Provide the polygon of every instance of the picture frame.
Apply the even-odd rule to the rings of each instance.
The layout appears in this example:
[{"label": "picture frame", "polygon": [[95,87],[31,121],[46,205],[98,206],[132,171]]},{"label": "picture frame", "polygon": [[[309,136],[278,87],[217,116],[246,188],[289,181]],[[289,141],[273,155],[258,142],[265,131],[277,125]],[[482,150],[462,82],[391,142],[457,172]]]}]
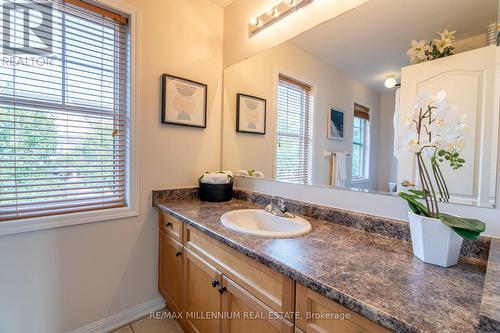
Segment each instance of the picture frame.
[{"label": "picture frame", "polygon": [[206,84],[183,78],[167,74],[162,74],[162,87],[161,122],[165,124],[169,124],[201,128],[206,128],[207,120],[207,93],[208,87]]},{"label": "picture frame", "polygon": [[236,109],[236,132],[245,133],[265,135],[266,131],[266,112],[267,114],[266,106],[267,102],[266,99],[241,93],[238,93],[236,98],[237,102]]},{"label": "picture frame", "polygon": [[328,115],[328,129],[327,138],[334,140],[340,140],[338,141],[344,140],[344,134],[345,112],[338,108],[331,106]]}]

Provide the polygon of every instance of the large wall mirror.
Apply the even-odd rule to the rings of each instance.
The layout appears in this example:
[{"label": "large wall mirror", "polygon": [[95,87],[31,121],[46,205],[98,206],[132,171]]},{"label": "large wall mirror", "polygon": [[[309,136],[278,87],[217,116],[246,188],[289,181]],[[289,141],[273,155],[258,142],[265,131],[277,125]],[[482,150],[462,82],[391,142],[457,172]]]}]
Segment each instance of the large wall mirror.
[{"label": "large wall mirror", "polygon": [[[224,69],[223,167],[229,170],[258,170],[267,178],[300,184],[327,186],[393,195],[406,188],[419,187],[415,160],[410,152],[397,150],[408,130],[408,115],[413,111],[417,94],[446,90],[449,103],[458,107],[467,124],[467,137],[461,148],[465,162],[459,170],[444,167],[443,172],[449,186],[450,202],[489,207],[495,206],[499,113],[499,52],[497,46],[498,0],[432,0],[410,1],[372,0],[270,49],[266,50]],[[438,53],[424,52],[428,44],[413,43],[413,52],[409,51],[413,40],[434,41]],[[451,38],[455,50],[446,53]]]}]

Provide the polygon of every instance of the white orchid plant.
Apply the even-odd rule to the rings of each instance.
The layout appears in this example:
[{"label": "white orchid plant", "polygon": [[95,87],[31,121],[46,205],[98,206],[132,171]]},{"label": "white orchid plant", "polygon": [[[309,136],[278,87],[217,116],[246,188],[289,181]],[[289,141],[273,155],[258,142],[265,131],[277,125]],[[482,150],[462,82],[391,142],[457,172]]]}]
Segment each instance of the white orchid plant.
[{"label": "white orchid plant", "polygon": [[[398,194],[408,202],[410,208],[415,214],[440,219],[462,237],[468,239],[476,239],[485,229],[484,223],[474,219],[467,219],[439,212],[438,201],[448,202],[450,197],[448,187],[440,167],[444,163],[448,163],[454,171],[460,168],[467,162],[459,155],[465,146],[467,136],[469,132],[466,116],[460,112],[460,108],[449,104],[447,100],[447,95],[445,91],[441,91],[433,96],[428,90],[417,96],[416,104],[413,112],[405,117],[404,122],[408,127],[408,131],[405,136],[401,138],[397,148],[410,152],[415,155],[422,190],[411,190]],[[425,205],[419,201],[425,201]]]},{"label": "white orchid plant", "polygon": [[414,64],[448,56],[453,55],[454,53],[456,40],[455,35],[456,31],[449,31],[445,28],[443,32],[439,33],[440,37],[431,41],[423,40],[420,41],[412,40],[411,44],[411,48],[407,52],[407,54],[410,58],[411,63]]}]

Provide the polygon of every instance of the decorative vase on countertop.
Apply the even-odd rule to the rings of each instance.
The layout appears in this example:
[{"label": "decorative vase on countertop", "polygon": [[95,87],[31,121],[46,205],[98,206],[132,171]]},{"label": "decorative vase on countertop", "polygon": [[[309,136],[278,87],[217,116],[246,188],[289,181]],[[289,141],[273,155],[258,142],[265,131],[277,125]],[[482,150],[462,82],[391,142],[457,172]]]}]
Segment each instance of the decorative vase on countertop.
[{"label": "decorative vase on countertop", "polygon": [[439,219],[426,217],[409,212],[409,219],[413,252],[415,256],[424,262],[445,267],[453,266],[457,264],[463,240],[460,236]]}]

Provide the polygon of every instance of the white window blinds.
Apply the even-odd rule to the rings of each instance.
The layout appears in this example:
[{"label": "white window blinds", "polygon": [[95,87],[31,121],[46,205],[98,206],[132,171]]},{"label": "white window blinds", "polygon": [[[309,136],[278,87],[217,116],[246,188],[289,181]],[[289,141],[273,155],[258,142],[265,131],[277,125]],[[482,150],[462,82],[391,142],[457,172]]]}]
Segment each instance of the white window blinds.
[{"label": "white window blinds", "polygon": [[313,104],[310,86],[304,84],[280,74],[278,88],[277,126],[276,139],[276,147],[275,176],[277,180],[285,181],[302,184],[310,184],[312,175],[312,108]]},{"label": "white window blinds", "polygon": [[55,1],[36,7],[37,11],[46,11],[42,16],[46,21],[38,29],[37,35],[52,41],[52,53],[40,55],[18,54],[11,52],[28,44],[23,26],[26,5],[32,2],[13,3],[14,7],[7,16],[3,15],[3,26],[9,25],[10,41],[9,48],[13,62],[0,64],[0,221],[127,206],[127,163],[128,122],[127,118],[128,56],[128,34],[126,20],[113,19],[104,11],[94,11],[77,5],[79,1],[72,0],[67,2]]}]

